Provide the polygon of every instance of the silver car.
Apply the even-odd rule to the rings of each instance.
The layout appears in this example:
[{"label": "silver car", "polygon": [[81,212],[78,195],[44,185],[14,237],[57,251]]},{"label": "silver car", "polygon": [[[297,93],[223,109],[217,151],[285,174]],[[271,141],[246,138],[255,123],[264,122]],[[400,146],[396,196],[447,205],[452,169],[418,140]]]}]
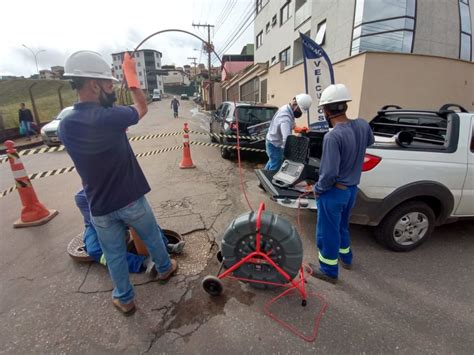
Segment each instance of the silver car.
[{"label": "silver car", "polygon": [[58,136],[58,129],[60,121],[65,117],[70,114],[73,108],[72,106],[63,109],[56,118],[55,118],[50,122],[41,128],[41,136],[44,143],[49,147],[56,146],[61,144],[60,140]]}]

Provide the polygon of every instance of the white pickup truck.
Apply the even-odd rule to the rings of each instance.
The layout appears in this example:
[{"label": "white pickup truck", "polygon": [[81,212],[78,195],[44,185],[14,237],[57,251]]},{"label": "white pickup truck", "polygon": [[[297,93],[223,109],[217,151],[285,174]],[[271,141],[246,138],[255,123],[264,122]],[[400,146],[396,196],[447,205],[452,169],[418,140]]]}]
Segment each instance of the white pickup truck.
[{"label": "white pickup truck", "polygon": [[[352,211],[351,223],[375,226],[375,234],[378,241],[395,251],[407,251],[416,247],[426,240],[436,226],[457,218],[474,217],[474,113],[470,113],[456,105],[445,105],[438,111],[405,110],[395,106],[385,106],[370,123],[376,137],[376,143],[367,149],[356,205]],[[273,173],[258,169],[256,173],[263,187],[275,201],[284,206],[298,208],[316,209],[315,201],[310,196],[297,200],[300,193],[291,187],[283,188],[272,183]],[[315,140],[310,137],[312,143],[307,164],[317,169],[321,151],[321,135]],[[298,185],[306,183],[310,185],[315,182],[302,176]],[[450,110],[456,106],[461,112]]]}]

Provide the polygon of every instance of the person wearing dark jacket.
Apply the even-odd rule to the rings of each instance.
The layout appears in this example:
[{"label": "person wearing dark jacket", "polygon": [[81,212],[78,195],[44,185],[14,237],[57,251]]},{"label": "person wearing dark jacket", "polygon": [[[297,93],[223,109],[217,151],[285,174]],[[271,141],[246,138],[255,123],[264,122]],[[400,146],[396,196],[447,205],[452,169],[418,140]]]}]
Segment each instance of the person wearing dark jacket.
[{"label": "person wearing dark jacket", "polygon": [[24,133],[23,134],[27,136],[27,140],[30,140],[30,133],[34,134],[37,138],[37,133],[32,127],[33,120],[33,116],[31,110],[26,108],[25,103],[21,103],[20,105],[19,114],[19,124],[21,129]]}]

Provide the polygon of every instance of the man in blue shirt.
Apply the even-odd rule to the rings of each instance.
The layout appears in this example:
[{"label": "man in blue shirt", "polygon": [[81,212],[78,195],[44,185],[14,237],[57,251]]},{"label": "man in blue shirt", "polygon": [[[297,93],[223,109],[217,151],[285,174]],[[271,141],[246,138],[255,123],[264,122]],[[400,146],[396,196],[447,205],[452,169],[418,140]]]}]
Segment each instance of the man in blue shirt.
[{"label": "man in blue shirt", "polygon": [[320,99],[320,106],[324,110],[324,114],[331,130],[325,134],[323,141],[323,149],[319,174],[319,179],[314,188],[317,201],[318,218],[316,235],[317,239],[319,267],[311,264],[313,271],[313,276],[332,283],[336,283],[338,276],[338,259],[340,259],[343,267],[350,269],[352,265],[352,251],[350,246],[349,223],[350,214],[355,202],[361,175],[366,148],[374,143],[374,136],[368,123],[362,119],[350,119],[346,116],[347,104],[351,99],[349,92],[343,84],[335,84],[327,87],[323,92]]},{"label": "man in blue shirt", "polygon": [[90,206],[92,222],[96,230],[114,286],[113,303],[123,314],[131,314],[135,311],[134,291],[129,279],[125,240],[124,237],[126,225],[133,227],[141,237],[156,265],[157,279],[168,280],[176,271],[178,266],[176,261],[169,258],[163,238],[163,234],[144,195],[151,189],[136,159],[125,132],[128,127],[137,123],[147,112],[146,99],[139,85],[134,61],[126,52],[122,67],[134,102],[134,106],[113,106],[115,95],[113,88],[113,77],[108,63],[97,53],[89,51],[79,51],[71,55],[66,62],[64,76],[72,78],[72,83],[78,94],[79,102],[75,104],[71,113],[61,121],[59,129],[60,137],[80,176],[85,193]]},{"label": "man in blue shirt", "polygon": [[283,162],[283,154],[287,138],[295,127],[295,118],[302,117],[303,111],[307,111],[310,107],[312,102],[311,98],[308,94],[302,93],[293,98],[293,100],[288,104],[283,106],[276,112],[271,121],[266,137],[266,151],[269,159],[265,167],[265,170],[278,171]]}]

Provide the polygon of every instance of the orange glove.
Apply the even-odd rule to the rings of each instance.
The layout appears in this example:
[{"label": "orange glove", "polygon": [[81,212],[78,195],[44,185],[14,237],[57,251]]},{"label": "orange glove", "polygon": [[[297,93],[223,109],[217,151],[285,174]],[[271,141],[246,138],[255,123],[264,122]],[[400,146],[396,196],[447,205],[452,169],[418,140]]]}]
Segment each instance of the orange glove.
[{"label": "orange glove", "polygon": [[129,53],[125,53],[124,58],[124,60],[122,66],[123,72],[127,82],[129,88],[140,88],[139,80],[138,79],[136,69],[136,65],[135,60],[131,57]]},{"label": "orange glove", "polygon": [[304,127],[296,126],[295,125],[294,132],[297,133],[307,133],[309,131],[308,127],[302,126]]}]

